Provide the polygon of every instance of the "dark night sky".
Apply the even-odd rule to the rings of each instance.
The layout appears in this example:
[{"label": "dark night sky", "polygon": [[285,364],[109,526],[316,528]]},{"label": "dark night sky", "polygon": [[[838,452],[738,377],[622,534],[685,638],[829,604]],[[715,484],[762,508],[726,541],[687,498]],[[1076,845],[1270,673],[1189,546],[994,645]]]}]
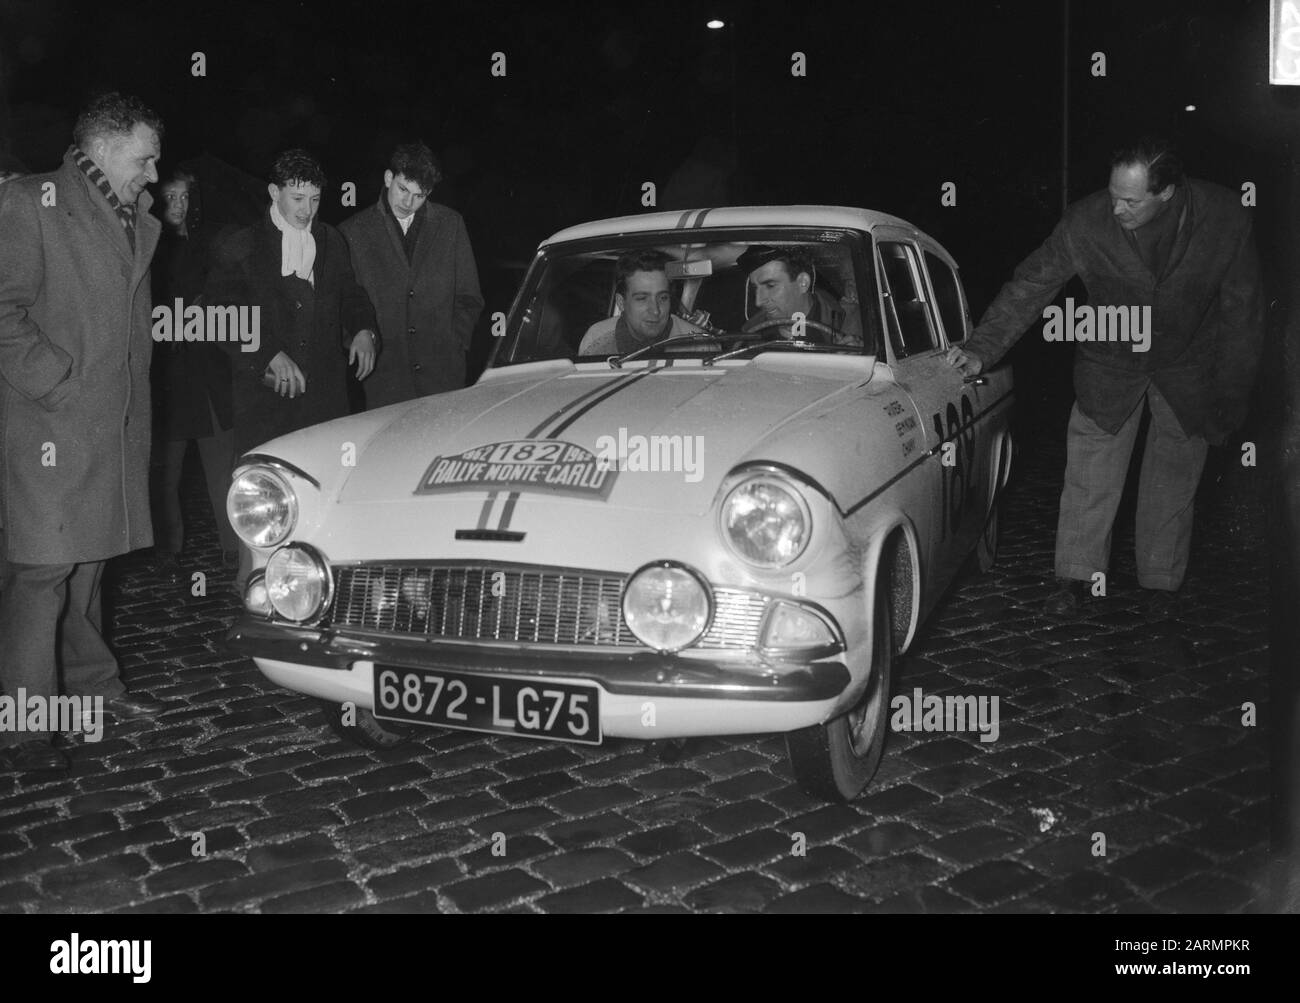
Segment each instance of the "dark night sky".
[{"label": "dark night sky", "polygon": [[[448,179],[434,196],[464,212],[481,265],[525,260],[548,232],[581,220],[640,211],[641,183],[655,181],[661,206],[800,202],[860,205],[900,214],[943,241],[961,262],[977,315],[1013,265],[1048,233],[1061,205],[1062,2],[878,4],[664,2],[659,5],[491,2],[388,5],[224,2],[109,4],[5,0],[0,15],[0,154],[33,171],[51,168],[66,146],[76,108],[97,88],[137,92],[165,118],[164,167],[207,150],[261,178],[278,150],[302,144],[320,153],[332,180],[321,215],[333,223],[345,217],[337,182],[356,181],[361,205],[375,198],[388,149],[399,140],[422,137],[442,155]],[[1292,196],[1287,143],[1295,143],[1299,90],[1266,84],[1267,3],[1260,0],[1073,1],[1070,18],[1070,196],[1078,197],[1104,185],[1108,152],[1125,134],[1150,128],[1175,133],[1193,173],[1234,187],[1253,179],[1261,189],[1261,240],[1282,249],[1278,209]],[[939,205],[944,181],[958,184],[957,207]],[[807,55],[807,77],[791,77],[792,52]],[[506,53],[506,78],[490,75],[492,52]],[[1106,77],[1091,75],[1091,53],[1106,53]],[[206,77],[190,74],[195,51],[206,55]],[[724,31],[705,30],[710,15],[728,20]]]}]

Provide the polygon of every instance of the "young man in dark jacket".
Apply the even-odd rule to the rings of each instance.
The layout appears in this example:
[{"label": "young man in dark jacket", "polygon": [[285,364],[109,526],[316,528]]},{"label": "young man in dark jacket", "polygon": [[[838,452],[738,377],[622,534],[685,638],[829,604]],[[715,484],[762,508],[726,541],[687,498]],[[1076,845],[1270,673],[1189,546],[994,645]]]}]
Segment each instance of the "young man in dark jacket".
[{"label": "young man in dark jacket", "polygon": [[[359,380],[372,371],[377,349],[374,314],[364,290],[356,282],[345,241],[336,229],[315,219],[326,178],[319,161],[303,150],[289,150],[274,160],[268,190],[272,201],[261,222],[236,230],[216,244],[204,298],[209,306],[247,306],[257,311],[256,337],[226,346],[231,355],[235,462],[255,445],[306,427],[347,415],[346,367],[355,361]],[[242,544],[235,588],[240,591],[252,566],[251,553]]]},{"label": "young man in dark jacket", "polygon": [[1171,612],[1187,569],[1195,494],[1210,442],[1220,444],[1244,422],[1263,342],[1263,298],[1250,217],[1234,191],[1185,177],[1177,154],[1165,140],[1149,137],[1115,152],[1108,188],[1072,204],[1047,241],[1019,265],[965,344],[949,349],[948,361],[969,376],[997,363],[1073,276],[1080,276],[1089,294],[1089,306],[1049,320],[1043,334],[1052,340],[1075,340],[1074,385],[1077,397],[1068,427],[1067,462],[1056,541],[1055,571],[1062,584],[1047,600],[1048,612],[1069,612],[1087,595],[1094,573],[1108,570],[1111,533],[1145,403],[1151,414],[1139,486],[1136,537],[1138,578],[1153,616]]},{"label": "young man in dark jacket", "polygon": [[375,318],[364,290],[357,284],[346,245],[338,231],[315,218],[326,179],[319,161],[303,150],[290,150],[280,155],[273,164],[269,186],[271,203],[261,222],[234,231],[216,244],[204,298],[208,305],[257,307],[257,337],[245,343],[257,345],[256,351],[244,351],[244,345],[230,343],[236,457],[260,443],[305,427],[347,415],[346,366],[355,361],[358,378],[364,379],[373,368],[376,351]]},{"label": "young man in dark jacket", "polygon": [[450,208],[426,200],[442,175],[429,147],[417,143],[396,147],[384,177],[384,189],[375,205],[356,213],[339,227],[351,248],[352,264],[375,309],[383,350],[364,389],[367,410],[463,387],[466,380],[466,353],[483,304],[475,263],[463,219]]}]

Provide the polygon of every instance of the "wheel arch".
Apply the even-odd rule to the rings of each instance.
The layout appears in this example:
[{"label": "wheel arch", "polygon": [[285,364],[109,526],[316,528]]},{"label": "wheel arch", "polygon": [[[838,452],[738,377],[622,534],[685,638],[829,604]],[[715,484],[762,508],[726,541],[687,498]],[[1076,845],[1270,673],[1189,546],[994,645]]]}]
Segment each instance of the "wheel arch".
[{"label": "wheel arch", "polygon": [[864,580],[867,610],[875,610],[876,590],[882,586],[889,590],[889,607],[895,652],[901,654],[909,648],[918,628],[921,603],[921,573],[920,550],[915,527],[901,512],[893,512],[875,529],[864,559]]}]

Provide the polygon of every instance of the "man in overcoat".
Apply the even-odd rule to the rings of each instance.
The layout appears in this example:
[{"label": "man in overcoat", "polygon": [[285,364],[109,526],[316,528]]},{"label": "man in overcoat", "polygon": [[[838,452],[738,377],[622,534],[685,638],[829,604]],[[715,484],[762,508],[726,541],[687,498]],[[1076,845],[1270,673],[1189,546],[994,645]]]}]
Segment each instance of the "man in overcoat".
[{"label": "man in overcoat", "polygon": [[[997,363],[1029,326],[1046,319],[1045,337],[1075,341],[1074,402],[1067,433],[1067,464],[1056,539],[1055,572],[1061,584],[1045,603],[1048,612],[1067,613],[1091,595],[1095,574],[1108,571],[1111,534],[1145,404],[1151,413],[1140,477],[1136,523],[1136,560],[1139,583],[1153,617],[1173,613],[1189,559],[1194,497],[1210,443],[1221,444],[1244,423],[1262,348],[1264,308],[1250,213],[1235,191],[1184,177],[1181,161],[1167,140],[1149,136],[1114,152],[1108,188],[1072,204],[1045,243],[1020,264],[963,346],[950,348],[947,360],[970,377]],[[1079,275],[1089,294],[1089,304],[1065,320],[1053,332],[1044,311],[1068,279]]]},{"label": "man in overcoat", "polygon": [[483,304],[476,267],[465,226],[459,212],[426,200],[442,175],[430,148],[418,143],[398,146],[384,175],[384,190],[376,204],[358,212],[339,226],[350,246],[353,266],[375,309],[383,348],[364,390],[368,410],[462,387],[466,381],[466,353]]},{"label": "man in overcoat", "polygon": [[[156,181],[163,127],[158,117],[138,100],[111,93],[95,99],[77,119],[73,144],[56,171],[22,177],[0,187],[0,449],[0,520],[3,524],[3,566],[0,570],[0,687],[12,700],[47,701],[58,695],[105,698],[104,709],[118,718],[148,717],[162,710],[158,703],[127,694],[116,661],[101,633],[100,581],[106,559],[153,544],[149,505],[151,302],[148,272],[161,227],[150,213],[146,184]],[[66,768],[67,758],[53,742],[55,723],[46,714],[46,730],[0,733],[11,767],[23,771]]]}]

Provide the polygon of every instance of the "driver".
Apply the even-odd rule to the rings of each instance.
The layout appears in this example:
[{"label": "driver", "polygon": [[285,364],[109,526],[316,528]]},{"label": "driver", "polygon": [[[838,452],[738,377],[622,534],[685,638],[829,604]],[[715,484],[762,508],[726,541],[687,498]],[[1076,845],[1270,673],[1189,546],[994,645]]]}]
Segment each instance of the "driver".
[{"label": "driver", "polygon": [[666,264],[672,258],[652,248],[622,255],[615,264],[617,276],[615,298],[618,315],[597,322],[586,331],[579,348],[579,355],[623,355],[666,337],[699,333],[699,328],[672,313]]},{"label": "driver", "polygon": [[[807,320],[825,325],[835,330],[834,336],[810,326],[804,329],[814,341],[821,335],[823,340],[840,345],[862,345],[861,317],[855,307],[844,307],[834,296],[824,290],[815,288],[815,268],[809,256],[799,247],[772,247],[764,245],[751,245],[736,262],[748,275],[748,281],[754,285],[757,311],[741,328],[747,332],[771,321],[791,321],[795,313],[802,313]],[[784,323],[770,327],[774,337],[791,338],[791,323]]]}]

